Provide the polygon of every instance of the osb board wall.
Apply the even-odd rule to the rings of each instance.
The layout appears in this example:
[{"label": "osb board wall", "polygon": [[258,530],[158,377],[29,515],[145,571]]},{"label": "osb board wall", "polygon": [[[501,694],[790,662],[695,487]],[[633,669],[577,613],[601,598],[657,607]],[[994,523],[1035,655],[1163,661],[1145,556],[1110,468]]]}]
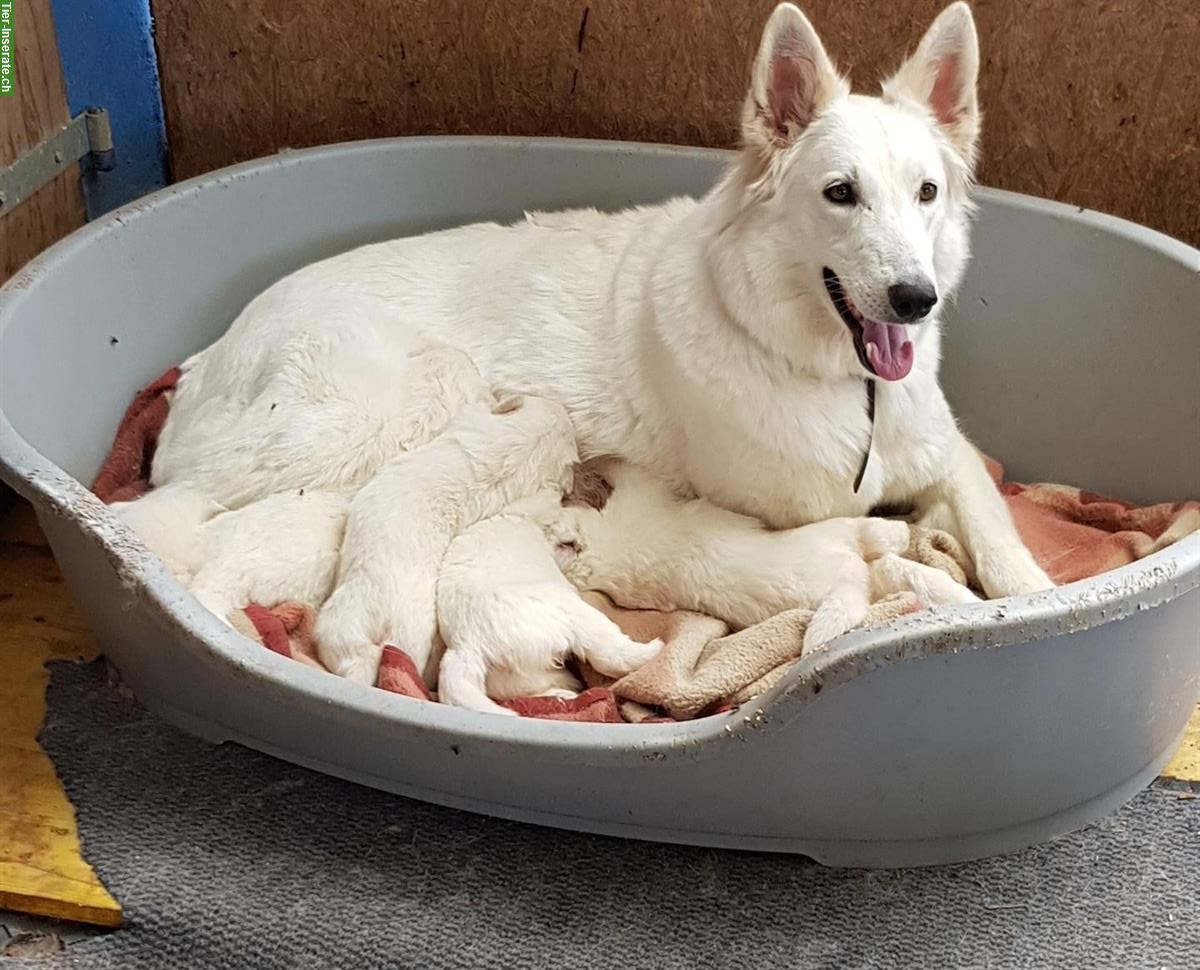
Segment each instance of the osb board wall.
[{"label": "osb board wall", "polygon": [[[773,0],[370,0],[336,4],[323,0],[153,0],[174,176],[180,178],[279,149],[370,136],[433,133],[566,135],[731,146],[752,52]],[[1200,244],[1200,2],[1183,0],[975,0],[983,47],[982,101],[986,112],[983,182],[1111,212]],[[862,89],[871,88],[915,42],[944,0],[801,0],[835,57]]]},{"label": "osb board wall", "polygon": [[[26,151],[35,146],[69,118],[57,44],[49,0],[29,0],[16,11],[15,35],[16,39],[14,94],[0,99],[0,168],[6,167]],[[39,252],[85,222],[85,211],[77,165],[71,167],[16,207],[7,212],[0,206],[0,285]],[[16,496],[0,482],[0,511],[9,507]]]},{"label": "osb board wall", "polygon": [[[14,95],[0,99],[0,168],[5,167],[69,120],[55,31],[48,0],[30,0],[17,8]],[[33,256],[84,222],[85,215],[78,168],[73,166],[8,213],[0,207],[0,284]]]}]

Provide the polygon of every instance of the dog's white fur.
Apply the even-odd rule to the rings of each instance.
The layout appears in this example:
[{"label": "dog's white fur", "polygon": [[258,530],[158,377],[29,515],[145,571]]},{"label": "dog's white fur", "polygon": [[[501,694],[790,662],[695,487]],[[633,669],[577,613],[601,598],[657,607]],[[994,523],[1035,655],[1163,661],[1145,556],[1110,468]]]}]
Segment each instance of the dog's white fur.
[{"label": "dog's white fur", "polygon": [[270,607],[287,600],[319,607],[330,591],[336,569],[349,498],[341,492],[308,490],[272,495],[234,511],[227,511],[188,482],[154,489],[135,501],[116,503],[111,507],[173,574],[200,602],[228,624],[230,613],[255,602]]},{"label": "dog's white fur", "polygon": [[[437,591],[437,620],[447,648],[441,661],[438,688],[440,701],[486,713],[514,714],[494,701],[539,694],[567,697],[575,693],[574,679],[562,666],[569,655],[585,661],[602,674],[619,678],[653,658],[663,646],[659,639],[643,644],[629,638],[605,615],[585,602],[564,577],[541,527],[516,508],[473,525],[451,543],[442,564]],[[553,491],[539,500],[557,509],[562,495]]]},{"label": "dog's white fur", "polygon": [[603,510],[573,507],[564,509],[547,533],[554,541],[573,544],[576,554],[564,562],[563,571],[579,588],[603,591],[622,607],[665,610],[686,609],[711,614],[738,628],[748,627],[787,609],[806,608],[816,611],[805,634],[805,649],[817,647],[865,622],[870,604],[890,593],[912,591],[927,607],[972,602],[978,597],[941,570],[903,558],[911,539],[908,523],[875,518],[837,518],[792,529],[771,532],[756,519],[716,507],[704,499],[681,500],[660,481],[640,469],[613,462],[604,471],[614,490]]},{"label": "dog's white fur", "polygon": [[463,407],[439,437],[394,459],[355,495],[350,507],[334,591],[319,614],[314,632],[320,660],[333,672],[365,684],[374,684],[384,644],[392,644],[406,651],[430,687],[436,682],[438,659],[436,579],[448,545],[464,528],[498,513],[514,501],[549,489],[561,496],[569,486],[577,455],[573,431],[564,408],[550,400],[515,396],[493,406],[475,403]]},{"label": "dog's white fur", "polygon": [[[778,6],[766,26],[743,116],[744,148],[708,195],[608,215],[588,210],[532,217],[515,226],[483,224],[369,246],[306,267],[279,282],[250,304],[218,342],[186,362],[152,471],[155,484],[194,480],[217,500],[233,505],[285,488],[353,483],[406,446],[408,360],[432,344],[447,344],[469,355],[488,384],[557,400],[570,412],[583,456],[612,455],[653,470],[678,489],[781,528],[865,513],[878,504],[937,508],[973,557],[981,585],[990,596],[1032,592],[1052,585],[1022,542],[977,453],[960,433],[937,382],[940,344],[938,313],[909,328],[916,357],[911,373],[897,383],[880,383],[871,459],[858,492],[852,485],[871,436],[865,405],[865,369],[823,283],[823,269],[836,271],[855,307],[884,319],[888,287],[917,273],[935,284],[942,306],[958,285],[968,257],[969,190],[979,124],[975,87],[979,58],[974,22],[965,3],[954,3],[937,18],[916,51],[876,98],[848,94],[807,19],[791,4]],[[860,204],[835,206],[824,194],[834,181],[853,182]],[[924,181],[939,189],[932,202],[919,199]]]},{"label": "dog's white fur", "polygon": [[[355,336],[355,317],[369,305],[368,316],[386,312],[386,304],[370,296],[371,280],[361,278],[355,286],[356,297],[339,318],[314,319],[332,308],[307,301],[307,295],[273,287],[251,303],[243,315],[278,314],[314,325],[262,338],[281,340],[274,348],[252,339],[254,350],[229,372],[207,367],[202,394],[176,394],[156,452],[154,484],[176,480],[178,467],[195,469],[187,481],[227,507],[236,508],[278,492],[312,489],[350,489],[364,484],[390,459],[434,439],[464,403],[492,403],[493,395],[467,354],[430,340],[413,339],[402,348],[367,332]],[[322,362],[332,356],[343,362],[340,368],[323,379]],[[189,426],[204,427],[201,435],[186,433]]]},{"label": "dog's white fur", "polygon": [[203,561],[193,576],[188,588],[199,601],[228,624],[230,614],[254,602],[270,608],[282,602],[302,602],[317,610],[329,595],[336,573],[349,501],[347,494],[326,490],[299,490],[273,495],[211,519],[199,530]]},{"label": "dog's white fur", "polygon": [[204,524],[225,511],[224,507],[214,501],[203,491],[186,482],[176,482],[153,490],[132,501],[112,503],[111,508],[145,545],[182,584],[189,584],[204,560],[200,531]]}]

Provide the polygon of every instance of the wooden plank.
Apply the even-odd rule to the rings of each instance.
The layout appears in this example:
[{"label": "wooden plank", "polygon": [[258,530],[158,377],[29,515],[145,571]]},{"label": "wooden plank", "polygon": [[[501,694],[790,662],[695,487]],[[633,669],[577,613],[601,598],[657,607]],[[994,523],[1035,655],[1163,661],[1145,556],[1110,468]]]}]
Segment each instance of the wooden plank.
[{"label": "wooden plank", "polygon": [[1179,750],[1163,772],[1163,776],[1200,784],[1200,705],[1198,705],[1191,718]]},{"label": "wooden plank", "polygon": [[[0,166],[7,165],[70,119],[68,111],[49,0],[26,0],[17,6],[15,71],[15,96],[0,98]],[[0,215],[0,285],[34,255],[84,223],[85,213],[78,167],[73,165],[11,212]]]},{"label": "wooden plank", "polygon": [[[583,136],[717,146],[733,145],[752,52],[774,0],[496,0],[484,5],[472,0],[365,0],[332,8],[325,0],[272,0],[238,4],[223,0],[152,0],[173,173],[178,179],[280,149],[372,136],[443,133]],[[981,87],[984,122],[982,182],[1108,211],[1200,244],[1200,64],[1195,40],[1200,34],[1200,4],[1193,0],[975,0],[983,53]],[[871,91],[911,48],[946,0],[879,3],[873,0],[802,0],[802,5],[838,61],[863,91]]]},{"label": "wooden plank", "polygon": [[[0,168],[7,165],[70,119],[49,0],[28,0],[18,5],[16,16],[15,95],[0,99]],[[0,286],[28,260],[85,222],[86,216],[77,164],[65,171],[15,209],[5,214],[0,210]],[[0,482],[0,515],[13,506],[16,494]]]},{"label": "wooden plank", "polygon": [[31,505],[23,500],[17,500],[12,509],[0,517],[0,544],[14,544],[46,548],[47,544],[43,533],[38,525]]},{"label": "wooden plank", "polygon": [[[45,664],[52,660],[94,660],[98,652],[47,548],[43,545],[0,542],[0,641],[4,667],[0,682],[0,850],[0,908],[105,926],[121,925],[122,910],[82,856],[74,812],[51,763],[36,740],[45,715],[45,692],[49,676]],[[15,534],[28,532],[25,524]]]}]

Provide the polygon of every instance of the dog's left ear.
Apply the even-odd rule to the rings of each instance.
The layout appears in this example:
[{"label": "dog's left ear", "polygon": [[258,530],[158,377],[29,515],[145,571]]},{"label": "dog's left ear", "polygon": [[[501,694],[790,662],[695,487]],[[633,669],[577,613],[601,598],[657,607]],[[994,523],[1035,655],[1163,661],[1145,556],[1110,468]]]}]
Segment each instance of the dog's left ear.
[{"label": "dog's left ear", "polygon": [[979,62],[978,37],[969,5],[960,0],[949,6],[937,17],[924,36],[915,52],[883,86],[885,99],[893,101],[911,100],[928,107],[958,152],[970,163],[974,161],[980,126],[980,115],[976,90]]}]

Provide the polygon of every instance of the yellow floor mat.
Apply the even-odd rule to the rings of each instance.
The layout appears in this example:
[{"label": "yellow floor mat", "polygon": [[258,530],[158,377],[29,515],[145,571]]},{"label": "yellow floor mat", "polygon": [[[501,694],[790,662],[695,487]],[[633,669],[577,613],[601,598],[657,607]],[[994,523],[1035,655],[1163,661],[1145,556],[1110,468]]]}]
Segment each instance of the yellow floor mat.
[{"label": "yellow floor mat", "polygon": [[45,664],[52,660],[92,660],[98,653],[26,506],[21,505],[6,515],[0,533],[0,653],[4,674],[0,679],[0,908],[106,926],[120,926],[123,912],[81,854],[74,812],[51,763],[36,741],[45,713],[45,692],[49,677]]}]

